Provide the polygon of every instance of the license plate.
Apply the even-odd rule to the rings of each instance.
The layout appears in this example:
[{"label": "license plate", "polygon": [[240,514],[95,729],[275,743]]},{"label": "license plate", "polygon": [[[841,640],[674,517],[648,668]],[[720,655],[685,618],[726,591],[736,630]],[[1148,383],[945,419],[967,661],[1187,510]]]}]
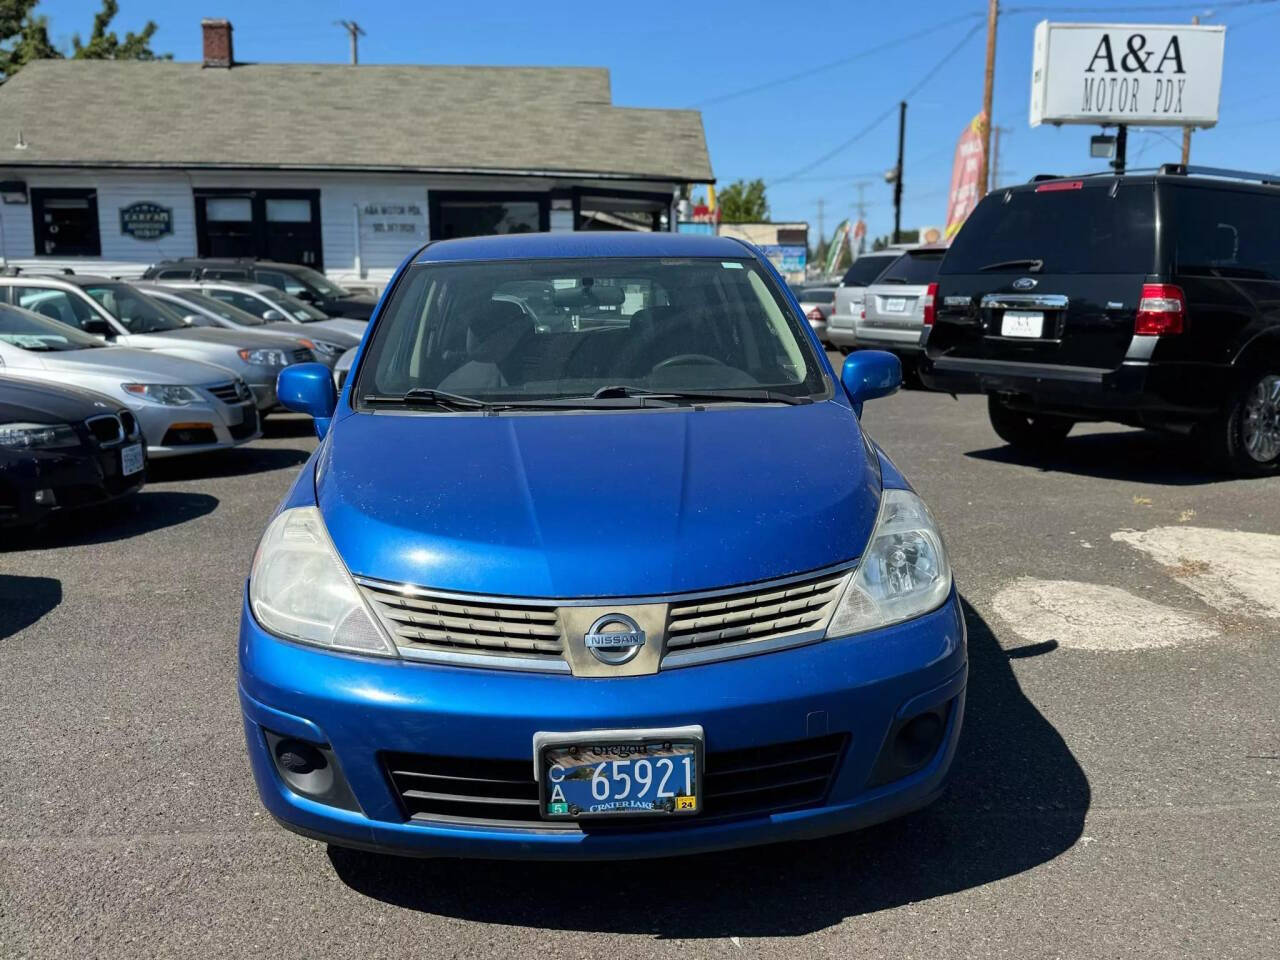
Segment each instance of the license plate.
[{"label": "license plate", "polygon": [[141,444],[132,444],[121,449],[121,471],[124,476],[132,475],[142,470],[144,466],[143,448]]},{"label": "license plate", "polygon": [[898,297],[885,298],[884,312],[901,313],[907,312],[907,302],[906,298]]},{"label": "license plate", "polygon": [[1043,312],[1006,310],[1003,315],[1001,326],[1001,336],[1010,337],[1037,338],[1042,336],[1044,317]]},{"label": "license plate", "polygon": [[687,816],[701,812],[703,739],[700,726],[656,731],[603,731],[578,734],[536,734],[534,740],[542,817],[554,820],[578,820],[595,818]]}]

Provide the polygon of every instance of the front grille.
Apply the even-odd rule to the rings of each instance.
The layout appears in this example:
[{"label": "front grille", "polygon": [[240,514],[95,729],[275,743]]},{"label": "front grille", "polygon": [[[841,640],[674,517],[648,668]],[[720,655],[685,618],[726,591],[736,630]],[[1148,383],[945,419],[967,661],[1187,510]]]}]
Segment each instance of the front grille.
[{"label": "front grille", "polygon": [[290,364],[299,363],[311,362],[315,360],[314,354],[308,348],[299,348],[294,350],[290,354]]},{"label": "front grille", "polygon": [[126,434],[121,419],[114,414],[105,414],[88,418],[85,422],[86,426],[98,444],[103,446],[116,444],[123,440]]},{"label": "front grille", "polygon": [[228,404],[234,404],[241,401],[240,392],[236,382],[227,382],[207,387],[208,391],[221,401]]},{"label": "front grille", "polygon": [[584,824],[541,820],[537,784],[533,778],[531,758],[515,760],[453,757],[402,753],[382,753],[381,761],[407,820],[457,822],[515,826],[537,824],[541,829],[580,830],[607,830],[694,826],[711,820],[766,814],[818,805],[825,799],[849,739],[844,733],[779,744],[726,751],[707,751],[703,783],[704,808],[701,814],[687,819],[648,819],[628,821],[626,827],[600,822]]},{"label": "front grille", "polygon": [[258,430],[258,416],[255,408],[247,408],[244,412],[242,423],[227,428],[233,440],[241,440],[252,436]]},{"label": "front grille", "polygon": [[490,655],[512,655],[527,659],[562,661],[564,639],[555,607],[441,597],[406,588],[401,588],[362,581],[362,590],[393,634],[401,650]]},{"label": "front grille", "polygon": [[826,625],[847,575],[847,570],[811,580],[728,595],[720,595],[674,604],[670,607],[665,648],[669,653],[745,641],[762,641],[778,639],[821,629]]},{"label": "front grille", "polygon": [[131,412],[125,411],[120,411],[119,416],[127,437],[134,437],[138,432],[138,426],[136,418]]}]

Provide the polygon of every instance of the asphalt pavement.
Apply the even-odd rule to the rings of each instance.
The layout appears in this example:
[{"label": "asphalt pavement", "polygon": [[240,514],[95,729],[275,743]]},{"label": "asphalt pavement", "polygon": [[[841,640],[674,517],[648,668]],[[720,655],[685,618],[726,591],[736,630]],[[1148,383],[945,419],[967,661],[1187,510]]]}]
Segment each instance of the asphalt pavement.
[{"label": "asphalt pavement", "polygon": [[1015,455],[989,429],[982,400],[908,391],[867,406],[866,425],[930,503],[945,530],[969,622],[972,665],[965,726],[949,792],[936,805],[903,820],[835,839],[669,861],[576,865],[402,860],[341,851],[282,831],[260,808],[245,757],[234,675],[242,582],[263,523],[315,443],[302,417],[272,417],[264,440],[214,458],[153,464],[147,489],[121,509],[67,517],[32,536],[0,531],[0,957],[651,957],[1276,958],[1280,949],[1280,479],[1230,480],[1195,469],[1193,451],[1178,439],[1108,426],[1081,428],[1046,462]]}]

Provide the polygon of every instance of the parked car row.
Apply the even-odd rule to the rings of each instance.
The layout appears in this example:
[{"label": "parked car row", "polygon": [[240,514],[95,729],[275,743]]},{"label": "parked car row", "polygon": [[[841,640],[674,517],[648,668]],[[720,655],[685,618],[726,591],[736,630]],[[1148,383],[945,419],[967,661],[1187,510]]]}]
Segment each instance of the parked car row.
[{"label": "parked car row", "polygon": [[[332,371],[346,354],[348,368],[368,318],[328,315],[317,304],[350,312],[340,288],[321,284],[307,267],[240,261],[180,261],[151,268],[157,279],[135,282],[71,273],[41,274],[9,270],[0,276],[0,525],[31,523],[56,510],[97,503],[134,492],[143,485],[147,459],[208,452],[240,445],[261,436],[262,417],[279,407],[276,386],[279,372],[296,364],[320,362]],[[296,298],[277,285],[257,281],[274,275],[303,278],[307,300]],[[226,276],[215,275],[219,263]]]}]

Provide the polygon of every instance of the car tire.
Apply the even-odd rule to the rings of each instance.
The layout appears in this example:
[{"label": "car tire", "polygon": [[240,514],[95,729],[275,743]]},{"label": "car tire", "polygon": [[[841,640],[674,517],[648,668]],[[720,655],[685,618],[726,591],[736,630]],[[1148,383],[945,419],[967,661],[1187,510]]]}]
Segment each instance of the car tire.
[{"label": "car tire", "polygon": [[1202,446],[1213,464],[1236,476],[1264,476],[1280,473],[1280,363],[1272,362],[1245,371],[1223,410],[1199,425],[1197,429]]},{"label": "car tire", "polygon": [[1067,437],[1075,422],[1068,418],[1042,414],[1028,414],[1011,409],[1001,398],[991,393],[988,397],[989,417],[993,428],[999,437],[1017,449],[1043,453],[1055,449]]}]

